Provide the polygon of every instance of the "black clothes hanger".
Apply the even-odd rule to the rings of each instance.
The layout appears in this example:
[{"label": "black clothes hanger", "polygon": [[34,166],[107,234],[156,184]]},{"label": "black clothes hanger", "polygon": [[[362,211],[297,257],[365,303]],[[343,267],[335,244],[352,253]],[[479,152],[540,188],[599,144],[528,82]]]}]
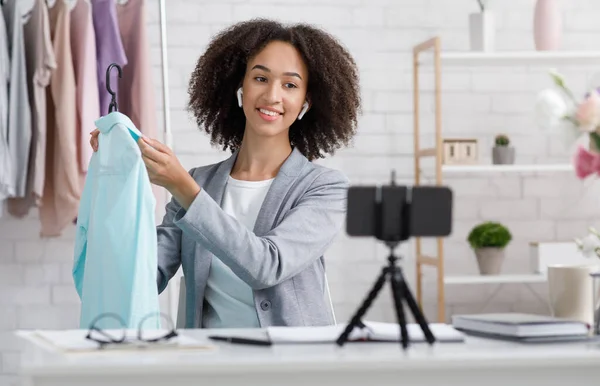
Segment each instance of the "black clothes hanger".
[{"label": "black clothes hanger", "polygon": [[117,64],[115,63],[111,63],[107,69],[106,74],[106,86],[107,90],[111,96],[111,101],[109,105],[109,110],[108,112],[110,113],[114,111],[118,111],[116,97],[116,93],[111,89],[110,84],[110,74],[112,67],[116,67],[118,71],[118,77],[122,79],[122,71],[121,67]]}]

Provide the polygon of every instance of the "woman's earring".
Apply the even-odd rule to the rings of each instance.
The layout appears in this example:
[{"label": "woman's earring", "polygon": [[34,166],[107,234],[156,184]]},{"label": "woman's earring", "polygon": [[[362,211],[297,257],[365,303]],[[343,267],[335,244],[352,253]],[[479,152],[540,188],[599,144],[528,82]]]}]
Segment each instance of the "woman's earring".
[{"label": "woman's earring", "polygon": [[239,107],[242,107],[242,88],[240,87],[237,91],[237,95],[238,103]]},{"label": "woman's earring", "polygon": [[303,107],[297,119],[300,120],[301,120],[303,116],[304,116],[307,111],[309,107],[309,105],[307,101],[305,101],[303,105]]}]

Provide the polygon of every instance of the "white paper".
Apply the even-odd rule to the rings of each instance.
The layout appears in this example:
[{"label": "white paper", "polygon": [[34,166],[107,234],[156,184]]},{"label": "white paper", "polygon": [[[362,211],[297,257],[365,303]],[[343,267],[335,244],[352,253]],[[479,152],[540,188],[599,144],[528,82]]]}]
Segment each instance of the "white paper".
[{"label": "white paper", "polygon": [[[88,330],[80,329],[82,330],[52,330],[36,331],[35,334],[39,337],[52,345],[59,350],[75,352],[98,351],[100,346],[97,342],[87,339]],[[180,334],[176,337],[172,338],[168,341],[154,343],[138,342],[136,338],[137,331],[130,330],[126,332],[127,336],[126,341],[129,343],[119,344],[110,344],[104,345],[103,349],[110,350],[149,350],[170,348],[174,349],[183,348],[191,348],[208,349],[217,347],[207,341],[202,341]],[[142,335],[151,337],[156,336],[165,335],[170,331],[164,330],[157,330],[153,331],[144,331]],[[107,330],[106,332],[112,336],[119,337],[123,335],[122,331]]]}]

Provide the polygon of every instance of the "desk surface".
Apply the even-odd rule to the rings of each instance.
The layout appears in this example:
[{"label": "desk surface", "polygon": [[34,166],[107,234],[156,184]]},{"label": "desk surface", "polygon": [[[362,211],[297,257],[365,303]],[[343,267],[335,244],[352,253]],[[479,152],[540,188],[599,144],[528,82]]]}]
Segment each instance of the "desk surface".
[{"label": "desk surface", "polygon": [[[24,357],[22,374],[29,377],[52,376],[74,377],[131,376],[149,376],[153,377],[226,375],[230,377],[236,375],[244,377],[261,374],[297,375],[333,373],[360,378],[357,374],[373,373],[386,374],[397,381],[397,373],[407,377],[412,373],[427,377],[436,376],[437,382],[450,372],[458,377],[457,370],[472,378],[486,373],[487,385],[494,384],[490,371],[497,372],[496,380],[504,382],[501,377],[524,371],[537,374],[544,374],[551,380],[561,375],[565,376],[578,374],[596,384],[600,381],[600,343],[525,344],[468,337],[465,343],[440,343],[430,346],[425,343],[414,343],[405,353],[397,343],[349,343],[342,347],[331,344],[285,344],[263,347],[214,342],[216,349],[206,350],[120,351],[64,354],[55,350],[34,336],[32,332],[17,332],[29,348],[29,353]],[[201,339],[216,331],[206,330],[181,330],[182,334]],[[254,330],[258,337],[263,336],[263,330]],[[233,335],[239,330],[229,330]],[[528,380],[529,385],[538,384]],[[578,384],[588,384],[582,381]]]}]

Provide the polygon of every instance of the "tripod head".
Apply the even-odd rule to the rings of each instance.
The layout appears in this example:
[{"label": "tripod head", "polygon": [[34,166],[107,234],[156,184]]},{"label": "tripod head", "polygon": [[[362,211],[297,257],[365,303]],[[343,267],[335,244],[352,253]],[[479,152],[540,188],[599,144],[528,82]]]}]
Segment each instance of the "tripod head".
[{"label": "tripod head", "polygon": [[398,242],[390,242],[386,241],[385,243],[386,245],[389,249],[388,261],[390,265],[395,265],[395,264],[397,260],[401,260],[401,256],[396,255],[394,251],[400,243]]}]

